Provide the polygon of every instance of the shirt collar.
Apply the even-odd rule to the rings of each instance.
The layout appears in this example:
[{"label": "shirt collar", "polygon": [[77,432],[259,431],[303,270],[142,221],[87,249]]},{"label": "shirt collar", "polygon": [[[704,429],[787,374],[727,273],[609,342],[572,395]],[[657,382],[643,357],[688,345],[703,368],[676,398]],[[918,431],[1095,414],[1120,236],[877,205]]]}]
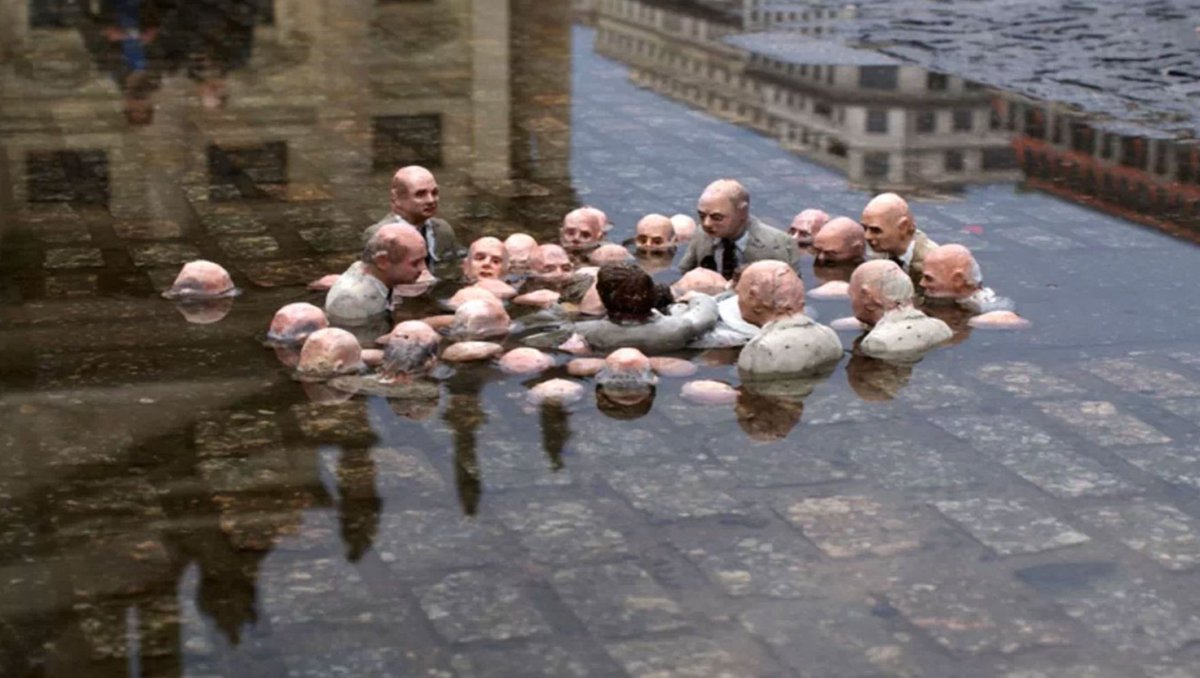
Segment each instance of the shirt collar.
[{"label": "shirt collar", "polygon": [[909,267],[914,255],[916,238],[914,237],[909,243],[904,253],[899,258],[902,264],[905,268]]}]

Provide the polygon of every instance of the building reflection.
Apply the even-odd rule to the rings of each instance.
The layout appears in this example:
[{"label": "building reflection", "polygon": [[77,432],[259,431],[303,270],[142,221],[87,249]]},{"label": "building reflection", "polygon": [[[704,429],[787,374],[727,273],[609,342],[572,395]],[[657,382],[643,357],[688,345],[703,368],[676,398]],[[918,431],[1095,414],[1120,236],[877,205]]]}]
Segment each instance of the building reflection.
[{"label": "building reflection", "polygon": [[[992,92],[962,78],[930,72],[881,54],[848,48],[820,39],[848,10],[796,7],[753,2],[659,2],[655,0],[598,0],[595,4],[596,50],[629,66],[632,82],[777,139],[781,145],[811,160],[844,173],[854,187],[909,192],[926,188],[947,189],[974,183],[1013,181],[1018,178],[1007,133],[992,122]],[[773,31],[744,36],[748,31]]]}]

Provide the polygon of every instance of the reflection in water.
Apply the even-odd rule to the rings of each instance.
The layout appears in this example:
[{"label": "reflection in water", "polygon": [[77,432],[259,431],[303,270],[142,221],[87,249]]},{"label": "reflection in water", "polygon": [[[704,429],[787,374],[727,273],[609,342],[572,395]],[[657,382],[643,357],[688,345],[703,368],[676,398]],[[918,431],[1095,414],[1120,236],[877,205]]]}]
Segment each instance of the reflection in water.
[{"label": "reflection in water", "polygon": [[643,387],[623,388],[606,387],[602,385],[598,385],[595,392],[596,404],[600,412],[611,418],[619,420],[632,420],[641,418],[651,411],[657,388],[651,384]]},{"label": "reflection in water", "polygon": [[382,501],[378,495],[376,483],[376,466],[369,449],[361,447],[352,447],[341,450],[337,468],[338,509],[342,538],[347,550],[347,559],[356,563],[373,543],[379,524]]},{"label": "reflection in water", "polygon": [[461,370],[446,382],[448,398],[441,418],[453,431],[454,472],[459,501],[463,511],[468,515],[474,515],[478,509],[483,491],[482,477],[478,456],[478,442],[477,435],[488,419],[481,402],[481,393],[486,380],[468,370]]},{"label": "reflection in water", "polygon": [[866,401],[890,401],[910,382],[914,365],[894,362],[868,357],[856,349],[861,337],[855,341],[855,347],[845,368],[847,381],[858,397]]},{"label": "reflection in water", "polygon": [[571,435],[569,424],[569,413],[563,404],[548,400],[539,405],[539,419],[543,449],[548,459],[551,471],[557,471],[564,468],[563,453],[567,443],[570,439]]}]

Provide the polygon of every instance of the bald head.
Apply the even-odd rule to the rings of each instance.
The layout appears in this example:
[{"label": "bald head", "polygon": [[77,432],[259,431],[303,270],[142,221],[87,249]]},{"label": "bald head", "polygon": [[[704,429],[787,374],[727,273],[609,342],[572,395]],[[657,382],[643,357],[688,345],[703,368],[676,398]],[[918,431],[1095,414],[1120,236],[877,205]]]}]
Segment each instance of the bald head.
[{"label": "bald head", "polygon": [[896,193],[884,193],[873,198],[863,210],[861,221],[865,231],[865,236],[868,244],[874,252],[898,257],[904,254],[912,240],[916,229],[907,202]]},{"label": "bald head", "polygon": [[598,247],[590,253],[589,260],[592,264],[599,265],[630,260],[633,257],[625,247],[613,243],[609,243]]},{"label": "bald head", "polygon": [[697,202],[697,213],[701,228],[711,237],[720,239],[725,238],[735,239],[741,236],[748,224],[750,194],[738,181],[731,179],[720,179],[708,185]]},{"label": "bald head", "polygon": [[815,235],[812,244],[817,264],[827,264],[858,261],[863,258],[865,251],[865,234],[862,225],[847,217],[838,217],[827,222]]},{"label": "bald head", "polygon": [[739,310],[744,321],[760,326],[775,320],[804,313],[805,293],[803,282],[791,267],[781,261],[767,260],[753,263],[746,267],[740,277],[736,288]]},{"label": "bald head", "polygon": [[924,269],[920,283],[926,297],[962,299],[978,291],[983,281],[978,263],[967,248],[958,244],[946,244],[932,249],[926,255]]},{"label": "bald head", "polygon": [[573,269],[573,265],[568,254],[561,246],[554,244],[544,244],[535,249],[530,260],[530,275],[538,279],[562,282],[570,278]]},{"label": "bald head", "polygon": [[508,255],[510,268],[524,270],[528,268],[531,256],[538,246],[537,241],[530,235],[523,233],[515,233],[505,238],[504,245]]},{"label": "bald head", "polygon": [[652,252],[665,251],[675,247],[676,241],[674,227],[670,218],[660,214],[649,214],[640,219],[636,227],[635,243],[639,251]]},{"label": "bald head", "polygon": [[390,287],[398,285],[414,283],[426,269],[425,263],[426,251],[424,239],[414,227],[407,224],[394,223],[384,225],[369,238],[363,250],[362,259],[372,274]]},{"label": "bald head", "polygon": [[474,240],[470,246],[467,257],[463,262],[463,272],[467,280],[493,279],[502,278],[507,274],[508,262],[508,254],[505,245],[497,238],[488,236]]},{"label": "bald head", "polygon": [[438,185],[432,173],[423,167],[414,165],[404,167],[396,171],[392,178],[390,196],[392,211],[413,225],[420,225],[437,214],[440,196]]},{"label": "bald head", "polygon": [[788,233],[799,246],[806,246],[810,245],[823,226],[829,221],[830,217],[826,212],[818,209],[806,209],[796,215],[789,226]]},{"label": "bald head", "polygon": [[691,240],[695,233],[697,225],[694,219],[687,215],[683,214],[675,214],[670,219],[674,232],[676,238],[678,242],[687,242]]},{"label": "bald head", "polygon": [[584,206],[570,211],[564,216],[560,230],[560,241],[563,247],[570,249],[585,249],[595,246],[602,238],[607,218],[605,214],[597,208]]},{"label": "bald head", "polygon": [[449,332],[456,340],[476,340],[507,335],[511,321],[499,300],[474,299],[466,302],[457,308]]},{"label": "bald head", "polygon": [[912,305],[913,286],[910,278],[898,265],[889,260],[874,260],[865,263],[856,268],[850,279],[849,292],[852,307],[855,318],[868,325],[875,325],[886,312]]}]

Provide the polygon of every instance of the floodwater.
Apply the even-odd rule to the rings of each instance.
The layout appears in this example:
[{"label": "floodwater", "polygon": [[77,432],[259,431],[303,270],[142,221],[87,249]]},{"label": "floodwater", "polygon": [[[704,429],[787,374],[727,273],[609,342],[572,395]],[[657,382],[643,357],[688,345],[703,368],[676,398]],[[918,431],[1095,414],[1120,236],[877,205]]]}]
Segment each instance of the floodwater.
[{"label": "floodwater", "polygon": [[[196,3],[126,52],[72,3],[0,2],[7,56],[0,64],[0,668],[2,676],[860,676],[1191,676],[1200,672],[1200,445],[1200,297],[1196,294],[1197,146],[1098,125],[1079,114],[865,53],[815,43],[831,14],[795,21],[796,44],[754,46],[740,17],[684,2],[533,2],[315,3],[278,0],[247,10],[243,3]],[[619,243],[646,212],[690,212],[703,185],[725,175],[745,182],[756,215],[783,227],[804,207],[855,216],[872,193],[894,189],[911,197],[918,225],[938,242],[963,242],[978,255],[987,284],[1011,299],[1033,328],[1022,332],[970,332],[912,366],[849,356],[808,394],[741,393],[735,406],[695,406],[679,398],[682,379],[661,379],[652,402],[621,406],[593,393],[572,406],[529,407],[529,385],[566,372],[515,378],[486,365],[457,368],[432,399],[339,398],[296,381],[260,342],[278,306],[322,299],[303,285],[354,260],[362,229],[386,213],[390,171],[409,162],[433,168],[459,239],[523,230],[549,240],[567,209],[589,203],[607,211]],[[195,324],[157,293],[194,257],[222,262],[245,292],[218,323]],[[728,354],[693,355],[701,377],[738,384]],[[823,322],[848,314],[846,302],[812,301]],[[130,79],[130,53],[144,55],[145,74]]]}]

